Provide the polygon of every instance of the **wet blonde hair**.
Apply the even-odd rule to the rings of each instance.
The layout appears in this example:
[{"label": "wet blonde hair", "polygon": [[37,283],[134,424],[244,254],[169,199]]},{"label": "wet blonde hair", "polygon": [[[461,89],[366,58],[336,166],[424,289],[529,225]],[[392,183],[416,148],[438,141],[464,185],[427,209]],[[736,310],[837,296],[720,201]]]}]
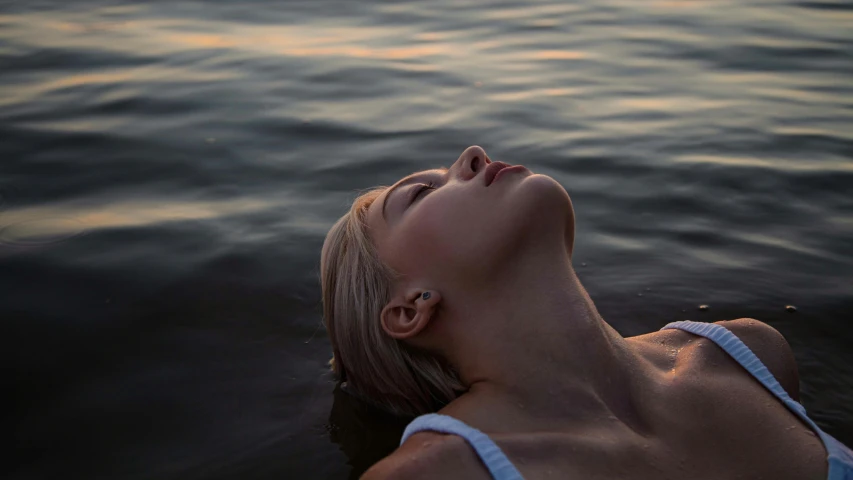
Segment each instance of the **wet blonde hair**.
[{"label": "wet blonde hair", "polygon": [[402,275],[381,262],[369,234],[366,219],[367,209],[387,187],[376,187],[358,196],[353,202],[350,210],[333,225],[327,235],[321,253],[320,269],[324,323],[332,345],[333,356],[329,363],[337,378],[347,382],[348,390],[395,414],[413,416],[435,411],[455,398],[464,388],[455,371],[438,357],[417,349],[386,334],[380,323],[380,312],[391,299],[395,283]]}]

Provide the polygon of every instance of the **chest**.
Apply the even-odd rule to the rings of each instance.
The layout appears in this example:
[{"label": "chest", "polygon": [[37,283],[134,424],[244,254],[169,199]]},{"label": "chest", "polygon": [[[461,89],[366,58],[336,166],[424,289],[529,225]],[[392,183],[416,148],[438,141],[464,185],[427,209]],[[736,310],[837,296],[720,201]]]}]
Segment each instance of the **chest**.
[{"label": "chest", "polygon": [[698,344],[695,352],[686,352],[674,370],[662,378],[657,405],[653,405],[652,435],[641,436],[629,431],[590,428],[581,432],[554,432],[504,435],[494,439],[526,479],[570,478],[677,479],[685,478],[704,479],[764,478],[785,479],[825,479],[827,474],[826,452],[821,441],[814,432],[731,358]]}]

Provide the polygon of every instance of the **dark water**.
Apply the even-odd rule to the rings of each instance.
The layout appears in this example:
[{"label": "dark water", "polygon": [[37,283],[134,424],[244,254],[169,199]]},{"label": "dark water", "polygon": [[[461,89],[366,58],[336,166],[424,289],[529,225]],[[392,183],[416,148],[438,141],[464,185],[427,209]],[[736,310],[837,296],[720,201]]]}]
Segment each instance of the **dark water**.
[{"label": "dark water", "polygon": [[393,182],[411,171],[451,164],[466,146],[480,144],[497,160],[521,164],[559,180],[573,198],[577,213],[576,267],[603,316],[625,335],[643,334],[679,318],[710,321],[750,316],[766,321],[785,334],[799,363],[803,402],[821,428],[853,445],[853,5],[848,1],[690,1],[472,2],[178,2],[42,1],[0,2],[0,313],[3,345],[15,436],[11,478],[175,479],[344,478],[366,461],[358,448],[385,448],[357,431],[341,429],[356,407],[338,402],[332,421],[333,382],[325,372],[330,348],[320,324],[319,253],[325,233],[360,189]]}]

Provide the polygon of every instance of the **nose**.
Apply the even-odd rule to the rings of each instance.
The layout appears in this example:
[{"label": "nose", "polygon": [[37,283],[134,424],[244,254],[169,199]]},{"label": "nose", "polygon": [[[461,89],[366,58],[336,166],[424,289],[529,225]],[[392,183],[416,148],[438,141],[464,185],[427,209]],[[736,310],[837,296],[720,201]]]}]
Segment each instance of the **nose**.
[{"label": "nose", "polygon": [[491,161],[482,147],[474,145],[465,149],[455,163],[459,170],[460,176],[466,180],[473,178],[487,166]]}]

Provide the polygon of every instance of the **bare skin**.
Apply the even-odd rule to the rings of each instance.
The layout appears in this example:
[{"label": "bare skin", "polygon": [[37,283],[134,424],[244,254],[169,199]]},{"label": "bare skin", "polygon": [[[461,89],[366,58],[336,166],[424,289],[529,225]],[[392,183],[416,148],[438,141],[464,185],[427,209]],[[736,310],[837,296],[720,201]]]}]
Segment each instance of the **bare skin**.
[{"label": "bare skin", "polygon": [[[570,265],[575,231],[573,206],[565,189],[548,176],[508,171],[487,187],[484,168],[492,162],[480,147],[469,147],[448,170],[421,173],[437,185],[410,204],[405,186],[390,196],[384,217],[381,209],[388,190],[369,208],[367,222],[381,259],[405,276],[379,319],[386,334],[442,357],[456,368],[468,391],[439,412],[459,419],[489,435],[526,478],[826,478],[826,452],[816,436],[723,351],[707,339],[674,329],[625,339],[601,318]],[[412,436],[396,451],[366,472],[363,478],[490,478],[486,469],[462,438],[424,431]],[[744,319],[725,324],[751,347],[794,398],[798,397],[798,379],[790,349],[775,329],[754,320]],[[425,301],[420,295],[427,290],[431,296]]]},{"label": "bare skin", "polygon": [[[827,474],[826,451],[814,433],[712,341],[682,331],[668,330],[625,339],[645,356],[658,383],[649,393],[654,402],[643,415],[647,429],[638,433],[616,418],[573,422],[486,398],[465,394],[441,411],[489,434],[527,480],[557,478],[604,479],[685,479],[825,479]],[[399,449],[365,473],[364,479],[488,479],[492,478],[475,453],[461,437],[423,431],[410,437]],[[783,338],[770,327],[750,318],[721,323],[743,339],[796,399],[797,371]]]}]

